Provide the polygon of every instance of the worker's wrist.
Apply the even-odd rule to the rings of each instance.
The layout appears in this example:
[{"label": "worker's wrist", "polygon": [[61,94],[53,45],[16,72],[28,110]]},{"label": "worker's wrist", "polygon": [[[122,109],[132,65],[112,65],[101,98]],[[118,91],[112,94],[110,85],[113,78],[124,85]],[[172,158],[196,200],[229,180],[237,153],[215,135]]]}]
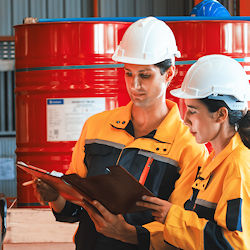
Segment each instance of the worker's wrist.
[{"label": "worker's wrist", "polygon": [[135,245],[138,243],[137,236],[136,228],[135,227],[131,225],[126,223],[124,229],[121,233],[119,239],[120,241],[132,244],[136,244]]},{"label": "worker's wrist", "polygon": [[49,206],[57,213],[60,213],[63,209],[65,206],[66,201],[63,197],[59,195],[55,201],[49,202]]}]

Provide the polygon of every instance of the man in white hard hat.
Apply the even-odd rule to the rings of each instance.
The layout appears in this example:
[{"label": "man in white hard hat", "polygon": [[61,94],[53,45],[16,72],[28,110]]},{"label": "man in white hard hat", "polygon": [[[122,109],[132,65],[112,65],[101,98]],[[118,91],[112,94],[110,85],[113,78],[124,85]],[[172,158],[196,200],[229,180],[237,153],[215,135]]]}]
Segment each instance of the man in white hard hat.
[{"label": "man in white hard hat", "polygon": [[[168,200],[174,188],[175,184],[183,187],[184,194],[190,180],[179,177],[184,172],[193,174],[188,177],[193,180],[196,175],[190,170],[202,163],[206,152],[205,147],[198,145],[181,120],[177,105],[166,99],[166,90],[175,74],[175,56],[180,56],[172,30],[163,22],[151,16],[137,21],[130,26],[125,33],[119,46],[113,55],[113,59],[124,64],[125,78],[127,90],[131,99],[130,103],[126,106],[94,115],[86,121],[80,137],[74,149],[71,164],[67,173],[76,173],[82,177],[91,176],[105,173],[106,167],[117,164],[128,170],[139,182],[145,186],[158,197]],[[151,211],[113,215],[100,204],[95,201],[94,203],[103,215],[103,217],[85,203],[80,206],[65,201],[61,196],[56,195],[52,200],[47,198],[46,187],[40,184],[37,188],[43,198],[50,202],[57,220],[62,221],[80,221],[78,230],[75,236],[76,249],[114,250],[129,249],[148,249],[152,238],[148,230],[143,225],[154,221]],[[175,204],[182,204],[183,200],[175,198]],[[161,244],[165,245],[162,239]]]}]

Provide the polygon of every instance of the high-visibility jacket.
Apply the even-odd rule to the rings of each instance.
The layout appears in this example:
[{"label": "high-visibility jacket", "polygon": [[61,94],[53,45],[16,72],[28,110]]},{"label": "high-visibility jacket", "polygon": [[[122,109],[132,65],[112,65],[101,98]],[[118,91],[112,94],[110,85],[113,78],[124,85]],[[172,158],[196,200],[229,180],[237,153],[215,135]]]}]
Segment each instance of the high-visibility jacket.
[{"label": "high-visibility jacket", "polygon": [[[192,173],[196,171],[190,170],[198,166],[203,161],[207,152],[204,146],[198,145],[190,133],[188,128],[182,122],[177,105],[167,99],[166,103],[170,111],[157,129],[142,137],[135,138],[131,118],[131,111],[132,103],[114,110],[102,112],[91,117],[87,120],[84,126],[80,137],[74,148],[71,165],[67,173],[76,173],[83,177],[96,175],[105,173],[106,167],[118,164],[127,169],[138,181],[149,157],[154,158],[144,185],[157,196],[163,199],[168,199],[172,192],[176,181],[182,173],[187,172]],[[80,221],[79,227],[75,237],[77,249],[138,249],[136,246],[105,237],[101,234],[97,233],[93,224],[89,217],[83,209],[71,203],[67,202],[63,211],[59,214],[55,213],[57,220],[64,221]],[[154,220],[150,211],[144,211],[142,212],[125,214],[124,217],[127,222],[136,226],[139,242],[139,249],[149,249],[149,235],[148,231],[140,226]]]},{"label": "high-visibility jacket", "polygon": [[[249,249],[250,227],[250,197],[249,199],[250,187],[249,183],[250,177],[250,151],[242,142],[238,133],[236,133],[227,146],[215,157],[213,151],[207,160],[199,170],[192,186],[192,194],[183,206],[174,204],[170,209],[165,222],[164,233],[164,239],[169,243],[181,249]],[[171,197],[173,201],[178,196],[183,196],[177,186]]]}]

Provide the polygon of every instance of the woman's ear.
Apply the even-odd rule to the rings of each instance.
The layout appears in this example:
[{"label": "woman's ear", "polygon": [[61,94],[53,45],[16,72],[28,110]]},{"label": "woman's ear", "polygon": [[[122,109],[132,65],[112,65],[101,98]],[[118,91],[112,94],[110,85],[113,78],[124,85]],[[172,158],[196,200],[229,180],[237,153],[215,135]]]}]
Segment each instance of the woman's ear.
[{"label": "woman's ear", "polygon": [[215,117],[217,122],[221,123],[225,121],[228,117],[228,109],[226,107],[222,107],[217,111],[215,113],[216,117]]}]

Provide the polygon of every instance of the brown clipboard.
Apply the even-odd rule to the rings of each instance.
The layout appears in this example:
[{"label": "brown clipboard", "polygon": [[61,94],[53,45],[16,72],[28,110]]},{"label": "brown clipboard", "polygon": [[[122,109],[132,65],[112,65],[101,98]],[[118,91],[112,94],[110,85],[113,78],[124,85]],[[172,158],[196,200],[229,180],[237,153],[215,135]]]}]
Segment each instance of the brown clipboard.
[{"label": "brown clipboard", "polygon": [[105,174],[83,178],[76,174],[63,174],[60,176],[54,174],[53,171],[51,173],[45,170],[21,162],[17,162],[17,166],[34,177],[39,178],[50,185],[55,189],[67,200],[74,202],[83,200],[88,201],[97,200],[111,212],[114,214],[122,214],[146,210],[147,209],[136,205],[136,202],[140,200],[143,195],[154,196],[149,190],[138,182],[129,172],[119,165],[115,166],[106,167],[106,174]]}]

